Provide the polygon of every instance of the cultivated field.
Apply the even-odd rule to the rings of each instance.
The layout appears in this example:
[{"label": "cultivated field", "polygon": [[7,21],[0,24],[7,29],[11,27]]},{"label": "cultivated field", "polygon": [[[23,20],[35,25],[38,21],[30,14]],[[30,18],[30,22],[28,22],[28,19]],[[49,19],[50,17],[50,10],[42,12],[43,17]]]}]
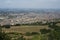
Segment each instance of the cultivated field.
[{"label": "cultivated field", "polygon": [[4,28],[2,29],[3,31],[8,33],[11,32],[23,33],[28,32],[39,32],[41,28],[42,29],[44,28],[48,29],[48,26],[46,25],[42,26],[38,25],[29,25],[31,26],[27,25],[23,26],[24,25],[20,26],[11,26],[11,28]]}]

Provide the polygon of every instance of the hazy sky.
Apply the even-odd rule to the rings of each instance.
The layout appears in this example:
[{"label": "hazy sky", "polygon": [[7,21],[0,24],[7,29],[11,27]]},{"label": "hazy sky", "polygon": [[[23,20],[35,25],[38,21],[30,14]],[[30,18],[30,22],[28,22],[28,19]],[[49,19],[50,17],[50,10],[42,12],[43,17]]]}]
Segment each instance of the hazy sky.
[{"label": "hazy sky", "polygon": [[0,8],[60,8],[60,0],[0,0]]}]

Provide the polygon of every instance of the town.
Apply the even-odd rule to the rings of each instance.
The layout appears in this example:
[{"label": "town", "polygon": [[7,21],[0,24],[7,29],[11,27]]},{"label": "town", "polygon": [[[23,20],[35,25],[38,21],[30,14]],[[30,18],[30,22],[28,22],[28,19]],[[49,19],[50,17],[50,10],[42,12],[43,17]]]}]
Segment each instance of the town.
[{"label": "town", "polygon": [[[25,10],[21,9],[0,9],[1,10],[0,13],[0,25],[9,25],[22,24],[28,24],[29,23],[30,24],[35,22],[39,22],[46,23],[48,20],[48,22],[55,21],[60,21],[60,10],[56,9],[58,10],[52,9],[23,9]],[[48,10],[48,11],[47,12],[47,10]],[[52,11],[51,12],[51,10],[52,10]]]}]

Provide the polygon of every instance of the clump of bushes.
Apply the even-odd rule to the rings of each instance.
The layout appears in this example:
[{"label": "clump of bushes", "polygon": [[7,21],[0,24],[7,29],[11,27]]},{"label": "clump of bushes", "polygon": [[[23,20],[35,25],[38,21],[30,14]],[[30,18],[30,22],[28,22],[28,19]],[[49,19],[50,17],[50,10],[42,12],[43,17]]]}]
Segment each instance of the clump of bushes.
[{"label": "clump of bushes", "polygon": [[51,31],[48,36],[48,40],[60,40],[60,27],[58,25],[57,26],[55,22],[53,22],[51,23],[47,26],[55,30],[51,30]]},{"label": "clump of bushes", "polygon": [[23,36],[20,37],[16,40],[25,40],[27,39],[23,38]]},{"label": "clump of bushes", "polygon": [[20,24],[16,24],[13,26],[20,26]]},{"label": "clump of bushes", "polygon": [[0,40],[11,40],[11,36],[10,38],[6,33],[2,32],[0,32]]},{"label": "clump of bushes", "polygon": [[38,35],[40,33],[36,32],[32,32],[31,35]]},{"label": "clump of bushes", "polygon": [[27,36],[31,36],[31,33],[30,32],[26,32],[25,35]]},{"label": "clump of bushes", "polygon": [[10,25],[4,25],[1,27],[9,28],[12,26]]},{"label": "clump of bushes", "polygon": [[40,29],[41,34],[45,34],[50,32],[52,30],[48,29]]}]

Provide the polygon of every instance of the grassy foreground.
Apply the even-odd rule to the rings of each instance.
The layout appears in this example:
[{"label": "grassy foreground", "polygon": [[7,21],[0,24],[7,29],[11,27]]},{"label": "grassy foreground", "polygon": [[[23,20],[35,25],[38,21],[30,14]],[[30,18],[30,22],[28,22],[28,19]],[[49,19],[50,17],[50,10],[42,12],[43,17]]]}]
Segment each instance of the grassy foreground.
[{"label": "grassy foreground", "polygon": [[[9,28],[2,28],[2,31],[6,33],[5,35],[6,35],[10,36],[8,37],[12,39],[9,40],[60,40],[60,23],[57,23],[57,24],[53,22],[54,23],[50,23],[47,25],[26,25],[16,26],[12,26]],[[4,36],[4,35],[3,34],[3,36]],[[5,37],[5,39],[6,39],[6,38]]]}]

